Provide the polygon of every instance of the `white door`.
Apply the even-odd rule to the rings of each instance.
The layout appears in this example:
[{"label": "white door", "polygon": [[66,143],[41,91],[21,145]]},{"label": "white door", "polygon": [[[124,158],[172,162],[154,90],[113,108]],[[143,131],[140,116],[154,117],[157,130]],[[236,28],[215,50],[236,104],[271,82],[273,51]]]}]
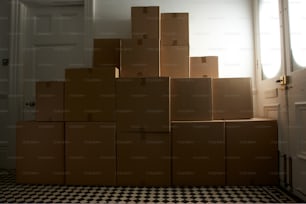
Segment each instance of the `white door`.
[{"label": "white door", "polygon": [[285,66],[285,62],[282,56],[284,55],[282,44],[283,35],[281,29],[282,20],[281,9],[281,2],[274,0],[259,0],[255,2],[255,8],[258,9],[256,13],[258,14],[257,19],[258,32],[257,35],[258,57],[256,74],[257,94],[257,99],[256,116],[259,117],[269,118],[278,120],[278,135],[279,157],[279,168],[280,184],[283,186],[287,186],[289,182],[288,177],[289,172],[288,165],[289,152],[288,131],[288,121],[286,93],[285,86],[281,84],[280,77],[286,74]]},{"label": "white door", "polygon": [[31,6],[28,10],[26,22],[26,30],[24,57],[24,65],[23,69],[24,83],[24,105],[23,120],[31,120],[35,119],[35,81],[63,81],[65,78],[65,68],[85,67],[84,44],[84,21],[83,6]]},{"label": "white door", "polygon": [[292,160],[291,163],[291,167],[292,189],[294,193],[303,198],[306,199],[306,26],[306,0],[284,0],[284,6],[286,22],[286,46],[288,47],[287,58],[288,60],[286,65],[289,78],[288,91],[289,126],[290,150]]}]

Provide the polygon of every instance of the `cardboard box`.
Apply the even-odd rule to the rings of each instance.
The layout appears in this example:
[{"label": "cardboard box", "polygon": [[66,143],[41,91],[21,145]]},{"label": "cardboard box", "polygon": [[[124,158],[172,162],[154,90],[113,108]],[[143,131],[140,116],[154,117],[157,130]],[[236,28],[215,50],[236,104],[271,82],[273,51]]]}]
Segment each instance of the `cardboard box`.
[{"label": "cardboard box", "polygon": [[137,132],[133,132],[125,133],[119,132],[117,135],[117,181],[118,185],[123,186],[169,186],[171,177],[170,176],[170,133],[155,133]]},{"label": "cardboard box", "polygon": [[155,39],[144,39],[146,40],[138,39],[122,39],[121,59],[121,63],[122,67],[121,72],[121,77],[158,77],[160,73],[160,45],[159,40]]},{"label": "cardboard box", "polygon": [[115,121],[115,76],[116,72],[114,67],[99,69],[101,68],[87,69],[67,69],[66,72],[65,97],[65,121],[94,121],[111,122]]},{"label": "cardboard box", "polygon": [[115,67],[120,68],[120,52],[121,40],[119,39],[94,39],[94,45],[93,62],[93,66],[96,67]]},{"label": "cardboard box", "polygon": [[218,78],[218,57],[216,56],[207,56],[205,57],[190,57],[190,77],[193,78],[200,78],[205,77]]},{"label": "cardboard box", "polygon": [[253,119],[255,120],[226,121],[226,139],[227,143],[226,147],[227,169],[227,185],[278,185],[278,145],[277,126],[277,122],[273,120],[267,120]]},{"label": "cardboard box", "polygon": [[219,78],[217,79],[213,79],[213,119],[217,120],[218,119],[246,119],[253,118],[253,104],[251,82],[251,78]]},{"label": "cardboard box", "polygon": [[161,16],[161,45],[166,46],[189,46],[189,14],[187,13],[162,13]]},{"label": "cardboard box", "polygon": [[116,118],[118,131],[138,131],[142,130],[148,132],[170,132],[170,81],[168,77],[161,77],[159,78],[123,78],[117,79],[116,83],[117,95],[117,113]]},{"label": "cardboard box", "polygon": [[173,158],[172,163],[172,179],[173,185],[186,186],[221,185],[225,185],[225,134],[224,121],[199,122],[191,121],[189,122],[172,122],[172,154]]},{"label": "cardboard box", "polygon": [[132,31],[132,38],[137,39],[160,39],[160,12],[159,7],[155,6],[151,6],[153,7],[132,7],[131,10]]},{"label": "cardboard box", "polygon": [[115,124],[111,123],[87,122],[68,122],[66,125],[65,135],[66,133],[66,184],[73,185],[105,185],[107,186],[116,184],[116,159],[115,136]]},{"label": "cardboard box", "polygon": [[17,122],[16,131],[16,182],[23,184],[64,184],[64,122]]},{"label": "cardboard box", "polygon": [[212,120],[212,82],[211,78],[199,78],[195,79],[187,78],[180,78],[175,79],[171,79],[171,121],[179,121],[181,120],[186,121],[195,121]]},{"label": "cardboard box", "polygon": [[161,76],[168,76],[174,78],[189,78],[189,47],[187,46],[162,46],[161,48],[160,57],[160,61],[161,65],[160,66],[160,70]]},{"label": "cardboard box", "polygon": [[37,82],[36,85],[36,121],[64,121],[64,82]]}]

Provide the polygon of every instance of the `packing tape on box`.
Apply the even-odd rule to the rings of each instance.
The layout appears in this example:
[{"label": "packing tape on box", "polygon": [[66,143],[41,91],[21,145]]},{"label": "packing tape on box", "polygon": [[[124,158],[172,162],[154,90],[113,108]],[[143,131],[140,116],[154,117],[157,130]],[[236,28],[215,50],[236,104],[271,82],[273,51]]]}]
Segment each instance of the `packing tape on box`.
[{"label": "packing tape on box", "polygon": [[201,57],[201,62],[203,63],[207,63],[207,58],[205,57]]}]

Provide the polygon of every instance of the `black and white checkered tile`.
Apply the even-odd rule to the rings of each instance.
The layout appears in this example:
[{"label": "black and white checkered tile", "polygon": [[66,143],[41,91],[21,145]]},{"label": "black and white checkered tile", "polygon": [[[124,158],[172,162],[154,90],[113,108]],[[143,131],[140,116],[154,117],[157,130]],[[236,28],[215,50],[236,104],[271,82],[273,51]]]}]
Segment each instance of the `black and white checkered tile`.
[{"label": "black and white checkered tile", "polygon": [[11,171],[0,171],[0,203],[90,203],[174,203],[295,203],[299,201],[291,197],[277,187],[273,186],[258,187],[254,186],[235,186],[213,187],[168,187],[164,188],[150,187],[113,187],[81,186],[40,185],[20,185],[15,183],[15,173]]}]

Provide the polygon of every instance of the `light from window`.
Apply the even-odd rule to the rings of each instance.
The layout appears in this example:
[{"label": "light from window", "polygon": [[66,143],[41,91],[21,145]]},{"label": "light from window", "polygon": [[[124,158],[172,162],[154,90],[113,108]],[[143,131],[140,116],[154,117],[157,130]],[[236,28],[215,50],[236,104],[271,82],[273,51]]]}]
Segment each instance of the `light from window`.
[{"label": "light from window", "polygon": [[306,1],[304,0],[289,0],[289,13],[290,33],[290,37],[292,54],[293,58],[297,65],[306,68],[306,11]]},{"label": "light from window", "polygon": [[259,20],[260,38],[260,55],[262,67],[263,74],[265,78],[272,78],[276,76],[280,72],[281,66],[281,59],[280,30],[279,9],[279,5],[277,0],[260,0]]}]

